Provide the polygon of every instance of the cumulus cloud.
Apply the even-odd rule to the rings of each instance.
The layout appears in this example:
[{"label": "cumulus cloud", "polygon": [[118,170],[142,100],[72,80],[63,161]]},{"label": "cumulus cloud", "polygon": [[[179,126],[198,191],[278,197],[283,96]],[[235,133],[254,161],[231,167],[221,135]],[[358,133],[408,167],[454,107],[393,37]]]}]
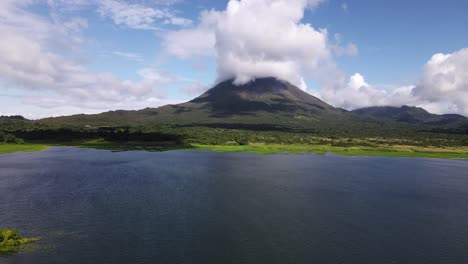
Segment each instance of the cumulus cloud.
[{"label": "cumulus cloud", "polygon": [[468,116],[468,47],[459,51],[449,54],[435,54],[424,66],[418,82],[414,85],[403,86],[391,89],[386,89],[368,84],[362,75],[357,73],[351,76],[347,85],[341,88],[333,89],[325,88],[321,90],[319,96],[323,99],[335,105],[348,109],[353,109],[372,106],[395,106],[410,105],[422,107],[431,112],[440,114],[451,113],[458,113]]},{"label": "cumulus cloud", "polygon": [[215,56],[216,54],[215,50],[216,40],[215,30],[218,22],[221,18],[222,13],[217,11],[212,10],[210,11],[203,11],[200,16],[200,23],[195,28],[189,29],[184,29],[176,31],[170,31],[165,35],[164,44],[166,52],[179,58],[188,59],[199,56]]},{"label": "cumulus cloud", "polygon": [[77,97],[81,99],[86,99],[112,101],[118,101],[123,100],[127,95],[142,96],[151,92],[154,84],[150,79],[144,78],[140,81],[121,80],[109,73],[98,73],[87,70],[84,66],[69,60],[62,56],[49,51],[38,42],[26,36],[8,30],[4,28],[0,27],[0,34],[4,36],[8,36],[8,41],[4,41],[0,42],[0,79],[2,83],[9,85],[26,89],[41,90],[51,90],[72,97]]},{"label": "cumulus cloud", "polygon": [[123,1],[113,0],[102,0],[98,2],[99,4],[99,13],[105,17],[109,17],[118,25],[124,25],[132,29],[155,30],[161,30],[161,24],[166,25],[187,26],[193,22],[189,19],[183,18],[166,9],[155,8],[139,4],[129,3]]},{"label": "cumulus cloud", "polygon": [[422,75],[419,82],[414,89],[412,94],[424,102],[435,111],[440,112],[452,112],[468,114],[468,48],[466,48],[450,54],[435,54],[426,64],[423,69]]},{"label": "cumulus cloud", "polygon": [[236,84],[246,83],[256,78],[272,76],[288,81],[304,89],[306,89],[305,78],[321,79],[326,73],[339,74],[332,55],[336,52],[345,55],[357,53],[357,47],[352,44],[346,47],[341,47],[330,45],[327,30],[314,28],[311,24],[306,24],[301,22],[307,8],[314,8],[322,1],[316,0],[230,0],[225,11],[206,11],[201,14],[199,24],[194,28],[170,32],[166,35],[165,42],[166,53],[185,59],[195,56],[216,56],[218,81],[234,78]]},{"label": "cumulus cloud", "polygon": [[23,96],[23,103],[44,107],[70,105],[95,108],[104,105],[108,108],[123,106],[135,105],[139,102],[149,102],[147,98],[152,98],[153,103],[164,98],[164,92],[158,88],[178,79],[169,73],[153,68],[146,68],[139,71],[139,80],[123,80],[111,73],[91,71],[67,52],[81,48],[84,42],[80,35],[81,29],[86,26],[85,20],[74,18],[58,21],[35,15],[28,10],[29,5],[35,2],[26,0],[16,1],[5,0],[0,3],[0,34],[3,38],[0,42],[0,83],[2,88],[22,89],[36,96]]},{"label": "cumulus cloud", "polygon": [[360,73],[356,73],[352,75],[347,83],[344,87],[339,87],[336,89],[331,89],[323,88],[318,95],[320,97],[333,105],[350,110],[364,107],[377,106],[399,106],[407,104],[413,105],[415,102],[415,98],[413,98],[412,93],[414,86],[404,86],[388,90],[369,84]]},{"label": "cumulus cloud", "polygon": [[130,52],[114,51],[116,52],[113,52],[114,55],[130,60],[138,62],[142,62],[143,60],[142,56],[138,54]]}]

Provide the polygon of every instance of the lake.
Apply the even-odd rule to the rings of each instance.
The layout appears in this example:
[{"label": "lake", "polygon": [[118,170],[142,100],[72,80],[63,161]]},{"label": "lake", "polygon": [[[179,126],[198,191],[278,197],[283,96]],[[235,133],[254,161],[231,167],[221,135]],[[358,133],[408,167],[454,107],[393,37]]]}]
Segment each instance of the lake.
[{"label": "lake", "polygon": [[407,158],[321,156],[313,154],[295,155],[258,155],[247,153],[221,153],[200,151],[128,152],[70,148],[52,148],[43,152],[0,155],[0,226],[17,228],[26,236],[41,236],[45,238],[33,247],[7,257],[0,257],[0,263],[209,263],[217,264],[226,263],[356,263],[360,264],[415,263],[468,263],[468,160],[454,160]]}]

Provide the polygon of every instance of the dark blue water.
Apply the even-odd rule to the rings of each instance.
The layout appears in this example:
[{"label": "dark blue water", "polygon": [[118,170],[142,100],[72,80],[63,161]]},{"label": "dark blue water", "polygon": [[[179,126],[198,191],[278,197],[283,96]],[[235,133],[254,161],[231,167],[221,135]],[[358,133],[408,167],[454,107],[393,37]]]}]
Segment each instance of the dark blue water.
[{"label": "dark blue water", "polygon": [[158,153],[138,152],[120,152],[67,148],[55,148],[44,152],[0,155],[0,225],[4,227],[17,227],[27,236],[43,235],[39,250],[26,250],[14,255],[0,258],[0,263],[253,263],[370,263],[374,264],[397,263],[468,263],[468,160],[379,158],[303,155],[273,155],[265,156],[243,153],[222,153],[191,151],[175,151]]}]

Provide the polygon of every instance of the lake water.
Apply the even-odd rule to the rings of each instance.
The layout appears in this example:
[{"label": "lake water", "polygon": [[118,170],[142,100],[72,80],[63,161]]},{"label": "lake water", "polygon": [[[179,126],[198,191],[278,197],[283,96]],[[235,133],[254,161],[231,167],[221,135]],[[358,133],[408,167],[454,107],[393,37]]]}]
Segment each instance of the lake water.
[{"label": "lake water", "polygon": [[427,264],[431,263],[458,264],[468,263],[468,160],[452,160],[405,158],[321,156],[312,154],[298,155],[258,155],[246,153],[221,153],[197,151],[173,151],[157,153],[141,152],[122,152],[69,148],[53,148],[43,152],[0,155],[0,226],[16,227],[26,236],[43,236],[44,240],[34,245],[41,250],[29,249],[7,257],[0,257],[0,263],[196,263],[202,264],[251,263],[342,263],[375,264],[396,263]]}]

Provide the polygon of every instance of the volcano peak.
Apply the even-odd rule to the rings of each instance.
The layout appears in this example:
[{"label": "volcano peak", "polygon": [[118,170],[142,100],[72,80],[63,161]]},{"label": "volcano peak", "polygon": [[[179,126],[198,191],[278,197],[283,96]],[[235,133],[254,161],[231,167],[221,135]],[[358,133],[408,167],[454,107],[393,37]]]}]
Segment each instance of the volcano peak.
[{"label": "volcano peak", "polygon": [[192,100],[184,105],[194,107],[199,106],[210,110],[215,113],[228,115],[241,114],[248,112],[260,111],[273,112],[297,112],[314,113],[318,111],[334,111],[336,109],[317,98],[305,92],[287,81],[279,80],[273,77],[257,79],[242,85],[235,85],[233,80],[224,81],[220,83],[200,96]]}]

